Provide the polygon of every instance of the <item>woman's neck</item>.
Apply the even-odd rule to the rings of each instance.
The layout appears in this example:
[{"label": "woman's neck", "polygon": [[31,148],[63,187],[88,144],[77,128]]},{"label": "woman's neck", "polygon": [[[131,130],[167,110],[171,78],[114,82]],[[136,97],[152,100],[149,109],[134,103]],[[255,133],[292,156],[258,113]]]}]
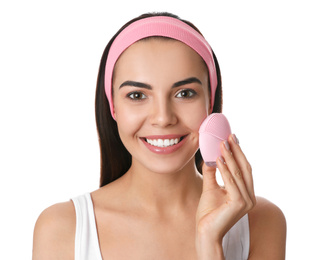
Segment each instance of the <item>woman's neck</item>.
[{"label": "woman's neck", "polygon": [[188,210],[195,207],[200,198],[202,190],[202,176],[198,172],[195,166],[194,161],[190,161],[184,168],[172,173],[157,173],[151,172],[144,168],[137,162],[133,162],[131,167],[127,173],[122,178],[122,182],[129,201],[135,207],[144,210],[153,214],[177,214],[177,212]]}]

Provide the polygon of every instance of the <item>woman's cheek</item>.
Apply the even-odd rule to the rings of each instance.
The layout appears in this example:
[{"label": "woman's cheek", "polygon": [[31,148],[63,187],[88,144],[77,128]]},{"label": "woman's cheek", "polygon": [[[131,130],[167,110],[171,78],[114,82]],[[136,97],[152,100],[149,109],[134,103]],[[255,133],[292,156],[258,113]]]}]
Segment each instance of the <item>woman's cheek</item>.
[{"label": "woman's cheek", "polygon": [[119,103],[120,105],[115,107],[115,115],[116,121],[118,125],[118,129],[121,136],[132,136],[136,135],[136,133],[141,126],[144,119],[144,110],[139,108],[138,106],[128,106],[124,104]]},{"label": "woman's cheek", "polygon": [[146,111],[138,106],[128,106],[124,105],[122,106],[117,106],[115,109],[115,115],[117,120],[122,120],[126,122],[129,122],[133,124],[138,121],[138,119],[142,118],[144,115],[144,111]]},{"label": "woman's cheek", "polygon": [[208,113],[205,108],[205,105],[197,105],[199,106],[190,107],[183,112],[183,119],[189,127],[191,129],[198,132],[199,129],[201,124],[208,115]]}]

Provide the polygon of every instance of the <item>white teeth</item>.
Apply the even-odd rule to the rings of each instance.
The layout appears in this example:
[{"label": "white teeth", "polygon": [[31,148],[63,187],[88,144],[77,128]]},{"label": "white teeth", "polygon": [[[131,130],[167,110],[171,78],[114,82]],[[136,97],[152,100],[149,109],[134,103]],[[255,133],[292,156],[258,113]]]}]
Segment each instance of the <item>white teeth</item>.
[{"label": "white teeth", "polygon": [[146,139],[147,142],[151,145],[158,147],[166,147],[171,146],[177,144],[178,144],[179,140],[179,138],[175,138],[177,139]]}]

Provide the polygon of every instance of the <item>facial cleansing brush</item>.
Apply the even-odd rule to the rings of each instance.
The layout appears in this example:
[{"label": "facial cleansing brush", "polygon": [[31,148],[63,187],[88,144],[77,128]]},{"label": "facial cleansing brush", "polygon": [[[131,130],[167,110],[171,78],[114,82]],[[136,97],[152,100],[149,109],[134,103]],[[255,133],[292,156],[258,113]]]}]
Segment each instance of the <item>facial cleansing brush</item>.
[{"label": "facial cleansing brush", "polygon": [[230,125],[227,119],[223,114],[219,113],[213,113],[206,118],[201,125],[199,131],[199,141],[200,151],[203,159],[205,163],[209,166],[216,166],[216,161],[219,156],[221,156],[220,143],[225,140],[227,140],[228,136],[231,134],[231,130]]}]

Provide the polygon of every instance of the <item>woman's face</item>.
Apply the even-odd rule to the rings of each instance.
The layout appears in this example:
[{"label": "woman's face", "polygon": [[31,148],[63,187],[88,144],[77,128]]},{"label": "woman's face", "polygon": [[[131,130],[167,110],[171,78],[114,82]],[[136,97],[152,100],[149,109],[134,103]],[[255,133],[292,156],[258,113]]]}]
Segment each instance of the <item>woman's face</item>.
[{"label": "woman's face", "polygon": [[198,130],[202,121],[207,117],[209,109],[208,76],[207,69],[203,60],[194,50],[179,41],[159,39],[151,39],[140,41],[130,46],[120,57],[115,66],[113,81],[113,93],[114,112],[121,140],[132,156],[133,165],[138,164],[151,171],[160,173],[175,172],[183,168],[188,163],[194,163],[194,155],[198,148]]}]

